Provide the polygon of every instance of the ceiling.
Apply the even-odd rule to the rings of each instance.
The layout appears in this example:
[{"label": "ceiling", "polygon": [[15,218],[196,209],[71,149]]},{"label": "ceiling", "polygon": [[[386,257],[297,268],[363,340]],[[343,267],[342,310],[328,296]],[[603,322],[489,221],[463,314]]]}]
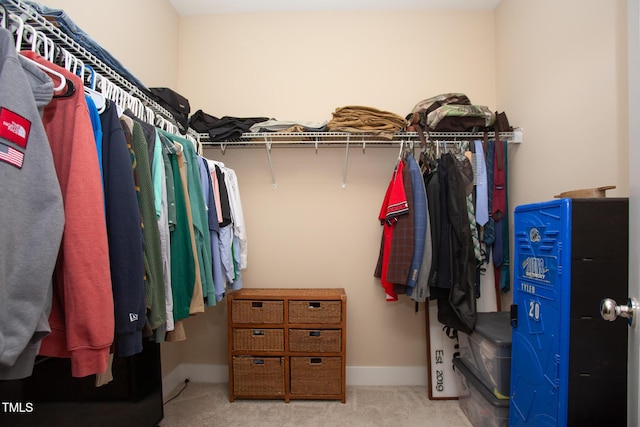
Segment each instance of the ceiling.
[{"label": "ceiling", "polygon": [[465,9],[476,10],[485,9],[492,10],[499,4],[500,0],[169,0],[180,16],[229,13],[280,12],[316,11],[365,10],[413,10],[436,9]]}]

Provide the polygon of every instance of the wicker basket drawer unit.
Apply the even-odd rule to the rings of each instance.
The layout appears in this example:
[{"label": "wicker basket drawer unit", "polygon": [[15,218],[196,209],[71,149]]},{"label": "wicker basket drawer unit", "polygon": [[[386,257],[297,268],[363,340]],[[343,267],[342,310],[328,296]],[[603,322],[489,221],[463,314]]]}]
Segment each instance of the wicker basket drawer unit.
[{"label": "wicker basket drawer unit", "polygon": [[229,293],[227,298],[229,381],[229,398],[232,403],[236,398],[253,399],[283,399],[288,402],[292,399],[329,399],[345,401],[346,319],[346,295],[343,288],[309,289],[242,289]]}]

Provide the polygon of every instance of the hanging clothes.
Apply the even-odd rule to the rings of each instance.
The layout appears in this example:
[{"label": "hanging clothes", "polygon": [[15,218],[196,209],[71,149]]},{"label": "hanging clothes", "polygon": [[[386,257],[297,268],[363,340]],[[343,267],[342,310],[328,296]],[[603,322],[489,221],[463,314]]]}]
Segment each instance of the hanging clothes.
[{"label": "hanging clothes", "polygon": [[[157,219],[153,185],[151,174],[151,163],[148,156],[149,151],[147,141],[141,124],[134,121],[132,136],[132,144],[139,170],[140,202],[140,213],[143,224],[144,249],[143,255],[145,270],[145,291],[147,315],[147,321],[151,330],[156,329],[166,322],[165,287],[159,229]],[[151,140],[155,143],[155,131]]]},{"label": "hanging clothes", "polygon": [[93,129],[94,139],[96,143],[96,147],[98,155],[98,160],[100,171],[101,177],[104,181],[103,172],[103,134],[101,121],[100,114],[96,105],[91,96],[85,94],[85,101],[86,101]]},{"label": "hanging clothes", "polygon": [[230,207],[231,211],[234,235],[234,247],[237,248],[239,256],[235,257],[239,265],[239,269],[246,269],[248,262],[248,243],[243,209],[238,180],[236,173],[232,168],[225,167],[225,181],[228,193]]},{"label": "hanging clothes", "polygon": [[[30,223],[30,228],[48,240],[29,250],[30,257],[37,256],[40,268],[27,270],[40,287],[40,293],[34,287],[33,304],[16,304],[15,289],[2,285],[0,290],[10,303],[25,312],[0,325],[0,358],[0,379],[21,378],[31,374],[36,355],[70,358],[73,377],[97,374],[96,386],[110,382],[113,356],[130,356],[143,350],[143,336],[158,342],[187,338],[182,320],[223,299],[225,289],[220,254],[214,252],[213,238],[220,226],[212,176],[206,161],[198,156],[191,141],[160,130],[140,119],[151,120],[148,111],[142,112],[133,101],[136,92],[104,94],[118,102],[106,101],[99,111],[80,77],[30,51],[17,56],[12,34],[4,29],[1,41],[0,93],[7,94],[0,107],[0,176],[7,176],[0,185],[11,184],[11,191],[25,191],[20,180],[35,174],[34,163],[42,180],[30,194],[43,197],[22,219],[34,222],[33,214],[47,214],[47,231]],[[247,265],[246,234],[236,174],[229,168],[221,177],[221,186],[230,191],[225,197],[230,221],[229,249],[233,287],[242,287],[241,270]],[[18,223],[8,215],[0,219],[0,226],[13,230]],[[30,287],[30,279],[18,279],[22,289]],[[17,240],[4,229],[8,244]],[[13,201],[12,209],[21,209],[22,204]],[[214,284],[213,268],[221,285]],[[65,57],[65,67],[74,63]],[[3,274],[13,280],[13,271]],[[16,256],[24,253],[14,248]],[[7,82],[14,78],[19,84]]]},{"label": "hanging clothes", "polygon": [[[45,107],[43,120],[51,148],[64,201],[65,225],[61,249],[53,278],[53,298],[50,318],[51,334],[44,339],[40,351],[40,355],[58,357],[71,357],[72,376],[81,377],[102,372],[106,369],[109,351],[114,339],[114,308],[105,217],[105,208],[96,147],[85,98],[82,90],[76,90],[71,95],[63,98],[55,98]],[[24,52],[25,56],[54,70],[63,76],[77,88],[84,87],[80,78],[62,68],[50,63],[33,52]]]},{"label": "hanging clothes", "polygon": [[214,188],[214,198],[219,209],[219,250],[221,263],[225,281],[225,288],[236,290],[242,288],[242,270],[247,268],[248,250],[248,245],[244,214],[236,172],[221,162],[213,160],[208,160],[211,171],[211,175]]},{"label": "hanging clothes", "polygon": [[[415,187],[424,194],[424,232],[422,256],[418,273],[418,278],[413,292],[409,297],[416,302],[426,302],[430,295],[429,288],[429,276],[431,272],[433,252],[432,245],[431,216],[429,212],[429,200],[426,187],[428,180],[428,174],[426,170],[425,172],[421,174],[420,181]],[[415,202],[417,206],[422,196],[417,195]],[[417,223],[416,228],[421,227]],[[418,243],[419,236],[416,240]],[[420,209],[418,205],[416,209]]]},{"label": "hanging clothes", "polygon": [[487,172],[484,150],[482,141],[476,140],[474,144],[473,164],[475,165],[474,171],[476,190],[476,219],[479,226],[483,226],[487,223],[489,218],[488,205],[488,195]]},{"label": "hanging clothes", "polygon": [[[501,230],[496,235],[496,244],[501,245],[501,257],[498,263],[494,262],[496,269],[496,289],[500,289],[501,292],[507,292],[510,288],[509,261],[509,238],[510,232],[508,215],[502,215],[498,214],[501,218],[496,224],[496,228]],[[499,171],[498,174],[499,177],[495,188],[498,190],[497,198],[499,199],[498,207],[493,209],[498,212],[502,209],[507,212],[508,201],[506,189],[507,187],[507,167],[508,159],[505,141],[496,141],[497,147],[500,147],[496,151],[496,166]]]},{"label": "hanging clothes", "polygon": [[51,279],[62,238],[65,218],[62,195],[49,142],[42,121],[43,108],[51,101],[54,85],[50,78],[36,66],[18,55],[10,32],[0,27],[0,130],[0,213],[0,257],[3,261],[0,265],[0,340],[0,380],[20,379],[31,375],[35,359],[40,349],[41,341],[50,331],[48,318],[51,301]]},{"label": "hanging clothes", "polygon": [[[397,163],[387,190],[378,216],[378,219],[383,227],[380,249],[378,260],[374,273],[374,277],[380,278],[382,286],[385,292],[386,301],[397,301],[398,297],[395,291],[394,283],[389,280],[389,268],[398,269],[396,263],[392,266],[390,262],[391,251],[395,227],[409,211],[409,206],[405,190],[403,172],[405,165],[405,161],[399,160]],[[398,270],[407,272],[410,268],[410,263],[406,267],[400,266]],[[405,284],[407,276],[405,276],[400,282]]]},{"label": "hanging clothes", "polygon": [[477,316],[475,302],[475,260],[473,246],[468,218],[466,200],[466,192],[464,188],[464,179],[458,167],[456,158],[450,153],[442,155],[442,160],[448,172],[448,182],[447,207],[450,226],[449,232],[445,239],[450,241],[451,267],[451,286],[447,298],[438,298],[438,318],[440,322],[457,330],[467,333],[473,333]]},{"label": "hanging clothes", "polygon": [[219,224],[220,248],[221,262],[227,283],[233,283],[235,279],[232,246],[233,238],[231,210],[226,182],[223,170],[217,163],[215,168],[222,214],[222,219]]},{"label": "hanging clothes", "polygon": [[131,133],[125,132],[118,118],[115,106],[112,102],[108,102],[104,112],[100,117],[103,130],[103,160],[105,184],[105,196],[106,216],[115,318],[115,354],[119,356],[129,356],[142,351],[142,332],[145,321],[145,304],[142,225],[134,175],[137,169],[134,154],[129,150]]},{"label": "hanging clothes", "polygon": [[183,165],[187,187],[187,193],[189,200],[189,208],[191,212],[193,225],[193,230],[196,246],[195,251],[199,267],[203,297],[215,302],[215,292],[213,282],[213,277],[211,259],[211,248],[209,227],[206,209],[200,177],[199,164],[198,157],[192,142],[179,136],[170,134],[164,131],[159,131],[182,147]]},{"label": "hanging clothes", "polygon": [[[166,319],[165,324],[157,329],[154,340],[161,343],[165,338],[165,332],[174,331],[173,306],[173,300],[171,284],[170,218],[172,212],[169,199],[173,200],[173,186],[169,186],[170,165],[166,154],[163,148],[158,131],[156,129],[154,141],[154,153],[152,163],[152,178],[154,190],[154,197],[160,243],[161,259],[165,292],[165,301]],[[175,206],[173,206],[173,212],[175,215]]]},{"label": "hanging clothes", "polygon": [[429,215],[429,223],[432,237],[431,242],[431,267],[428,276],[429,294],[435,299],[432,293],[437,286],[438,280],[439,250],[439,245],[441,233],[441,225],[440,196],[440,173],[444,172],[444,168],[436,167],[432,167],[425,171],[423,175],[427,193],[427,199]]},{"label": "hanging clothes", "polygon": [[[171,168],[171,186],[173,190],[174,199],[170,206],[175,207],[175,217],[172,221],[170,245],[171,255],[171,282],[172,288],[174,321],[178,321],[189,317],[189,309],[196,281],[195,257],[191,237],[191,228],[188,220],[186,203],[180,170],[181,157],[178,159],[178,149],[165,134],[160,133],[160,137]],[[197,284],[201,286],[201,281]]]},{"label": "hanging clothes", "polygon": [[185,201],[187,219],[189,226],[189,232],[192,249],[194,256],[194,264],[196,281],[193,290],[189,307],[189,314],[193,315],[204,312],[204,302],[203,298],[204,292],[204,286],[202,274],[202,265],[203,261],[198,246],[198,241],[196,236],[196,232],[193,209],[193,200],[189,188],[189,181],[188,164],[185,158],[185,153],[184,146],[180,143],[174,141],[174,144],[178,149],[177,153],[179,165],[179,170]]},{"label": "hanging clothes", "polygon": [[447,165],[441,157],[438,161],[439,198],[436,202],[436,208],[439,212],[439,232],[437,244],[438,260],[437,268],[433,277],[436,281],[432,286],[431,295],[435,298],[440,299],[448,297],[453,282],[452,275],[451,243],[450,236],[450,229],[451,225],[449,209],[450,210],[449,202],[450,192],[449,185],[450,179],[449,175],[453,172],[449,170],[451,164]]},{"label": "hanging clothes", "polygon": [[427,223],[428,219],[426,192],[420,168],[414,157],[409,155],[407,158],[412,185],[412,193],[414,217],[414,248],[411,268],[406,285],[408,295],[412,295],[418,282],[419,273],[424,255]]},{"label": "hanging clothes", "polygon": [[402,179],[406,198],[409,209],[394,226],[389,257],[389,265],[387,275],[387,280],[394,284],[394,292],[397,294],[407,294],[406,285],[410,279],[412,264],[414,255],[415,237],[414,228],[415,213],[413,195],[412,180],[407,159],[403,159]]},{"label": "hanging clothes", "polygon": [[[477,315],[476,301],[487,252],[493,250],[497,287],[509,289],[509,273],[508,258],[504,257],[504,247],[508,252],[508,220],[495,221],[493,217],[492,200],[493,192],[488,192],[485,206],[488,219],[484,226],[477,223],[476,217],[478,174],[482,185],[492,189],[494,170],[499,166],[502,170],[504,184],[498,184],[506,197],[506,144],[500,148],[501,164],[497,167],[493,140],[487,142],[488,155],[484,155],[484,144],[474,143],[473,150],[483,150],[476,158],[469,150],[469,143],[457,141],[452,152],[450,148],[439,148],[421,153],[421,165],[416,164],[412,156],[398,162],[385,196],[379,219],[384,226],[379,255],[374,276],[380,278],[387,300],[396,300],[402,288],[397,282],[399,276],[389,279],[390,267],[395,266],[391,260],[400,256],[402,248],[406,250],[406,245],[399,244],[394,247],[394,240],[400,235],[395,232],[403,218],[412,218],[403,211],[413,212],[413,258],[408,270],[411,274],[406,287],[409,298],[417,302],[424,302],[428,298],[438,300],[438,320],[449,328],[469,333],[473,332]],[[387,218],[386,212],[392,192],[403,216]],[[398,190],[400,179],[411,180],[413,199]],[[479,159],[487,159],[482,165],[475,165],[470,161]],[[475,174],[478,166],[483,166],[487,173]],[[506,213],[508,209],[506,200],[499,204]],[[487,236],[494,236],[491,245],[486,241]],[[427,208],[422,210],[418,207],[421,203]],[[507,265],[495,263],[499,259]],[[410,175],[404,174],[406,166]],[[408,190],[403,182],[402,190]]]},{"label": "hanging clothes", "polygon": [[225,292],[225,283],[220,256],[219,239],[219,226],[217,208],[214,193],[214,186],[212,178],[212,174],[207,159],[199,156],[198,161],[203,191],[203,196],[205,201],[210,235],[212,269],[215,297],[209,295],[208,298],[214,298],[214,301],[207,300],[206,304],[211,306],[222,300]]}]

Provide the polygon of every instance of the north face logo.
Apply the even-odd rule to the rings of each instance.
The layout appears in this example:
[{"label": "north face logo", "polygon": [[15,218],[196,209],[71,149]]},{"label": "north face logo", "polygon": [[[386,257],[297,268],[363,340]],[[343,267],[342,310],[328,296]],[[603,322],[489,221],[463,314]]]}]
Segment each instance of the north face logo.
[{"label": "north face logo", "polygon": [[3,124],[9,131],[22,138],[26,138],[26,131],[24,127],[19,124],[15,122],[10,122],[4,121]]},{"label": "north face logo", "polygon": [[31,126],[31,122],[18,114],[1,106],[0,109],[0,138],[4,138],[9,141],[20,146],[21,148],[26,149]]}]

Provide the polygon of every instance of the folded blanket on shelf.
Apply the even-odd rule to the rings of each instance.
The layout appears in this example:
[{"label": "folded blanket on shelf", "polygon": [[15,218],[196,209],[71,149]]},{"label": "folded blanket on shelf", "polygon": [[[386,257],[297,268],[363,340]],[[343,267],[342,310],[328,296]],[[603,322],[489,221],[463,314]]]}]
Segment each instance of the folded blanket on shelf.
[{"label": "folded blanket on shelf", "polygon": [[392,139],[394,134],[406,128],[407,122],[404,118],[396,114],[371,107],[363,106],[346,106],[337,108],[333,114],[333,118],[327,123],[327,130],[332,131],[340,131],[354,133],[371,133],[376,134],[383,138]]}]

